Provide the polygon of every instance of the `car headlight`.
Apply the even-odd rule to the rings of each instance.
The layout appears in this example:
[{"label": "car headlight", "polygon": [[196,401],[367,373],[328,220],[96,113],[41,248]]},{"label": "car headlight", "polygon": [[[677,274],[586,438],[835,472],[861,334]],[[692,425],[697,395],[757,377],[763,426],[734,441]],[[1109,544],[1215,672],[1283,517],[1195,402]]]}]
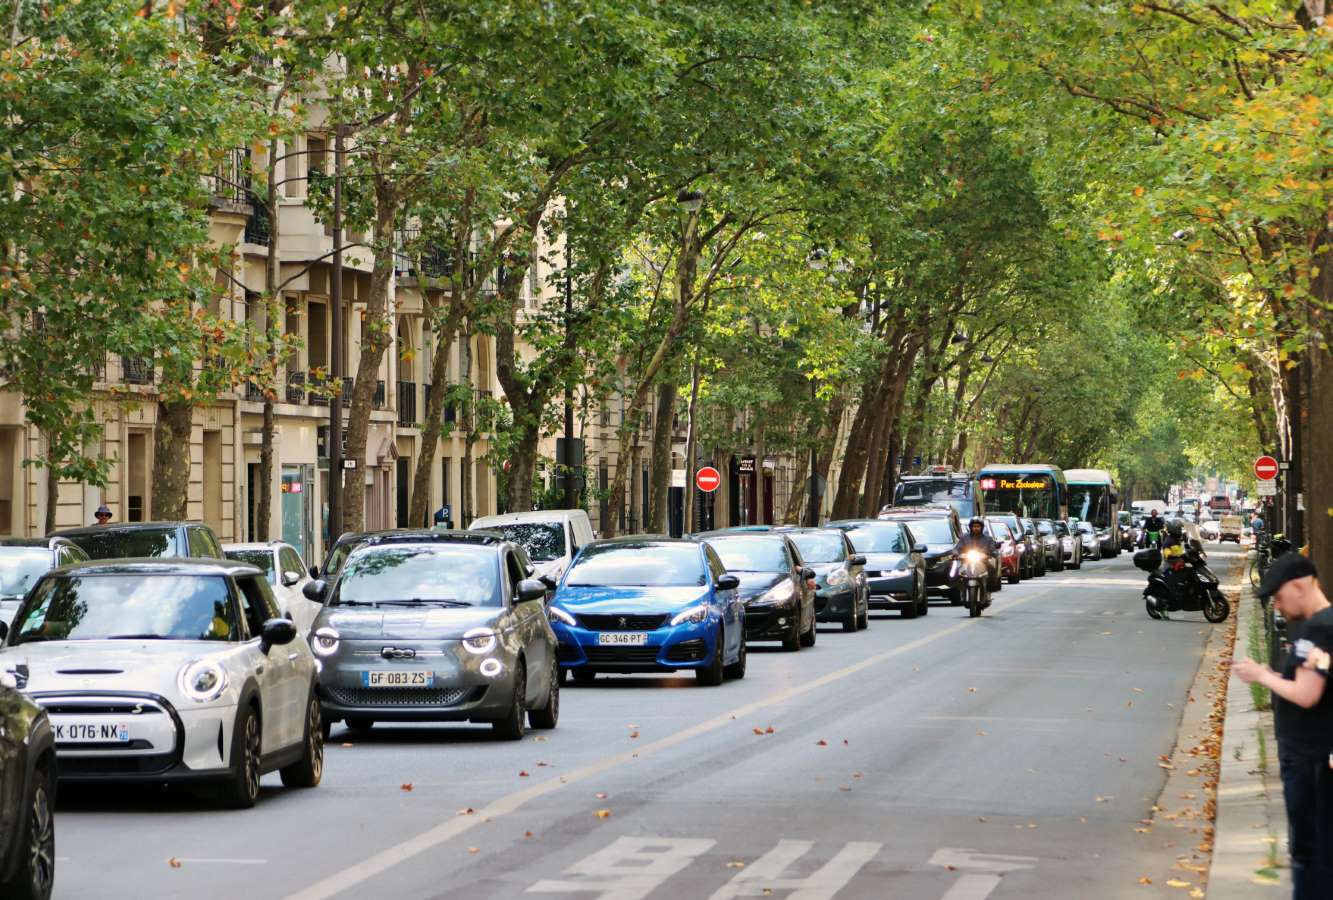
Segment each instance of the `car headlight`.
[{"label": "car headlight", "polygon": [[177,681],[182,693],[196,702],[204,703],[216,700],[225,692],[229,681],[226,670],[212,661],[194,661],[186,664],[181,670]]},{"label": "car headlight", "polygon": [[577,621],[574,616],[560,607],[552,605],[548,609],[550,617],[569,626],[577,626]]},{"label": "car headlight", "polygon": [[670,626],[676,626],[687,623],[696,624],[700,623],[706,620],[709,614],[709,606],[701,604],[682,611],[674,616],[670,622]]},{"label": "car headlight", "polygon": [[462,640],[462,644],[467,651],[474,654],[481,655],[491,652],[497,646],[497,637],[493,630],[486,628],[475,628],[465,633]]},{"label": "car headlight", "polygon": [[882,571],[882,577],[889,577],[889,578],[906,576],[912,573],[912,568],[898,568],[900,569],[886,570]]},{"label": "car headlight", "polygon": [[752,605],[766,605],[783,603],[791,599],[794,594],[794,585],[790,580],[785,580],[751,601]]},{"label": "car headlight", "polygon": [[340,634],[334,629],[330,627],[321,627],[314,631],[309,640],[312,651],[316,656],[325,657],[330,656],[337,652],[340,642]]},{"label": "car headlight", "polygon": [[840,586],[848,581],[848,574],[846,569],[842,568],[837,568],[830,572],[826,579],[826,584],[831,587]]}]

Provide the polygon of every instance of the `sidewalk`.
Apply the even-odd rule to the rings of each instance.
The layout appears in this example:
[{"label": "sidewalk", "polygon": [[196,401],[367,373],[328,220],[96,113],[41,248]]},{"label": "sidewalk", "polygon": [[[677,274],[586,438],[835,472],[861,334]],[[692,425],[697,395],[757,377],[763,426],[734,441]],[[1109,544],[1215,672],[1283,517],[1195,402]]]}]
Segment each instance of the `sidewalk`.
[{"label": "sidewalk", "polygon": [[[1223,735],[1213,856],[1207,884],[1207,897],[1213,900],[1250,900],[1257,897],[1281,898],[1291,895],[1286,844],[1286,821],[1279,774],[1271,710],[1256,710],[1252,689],[1233,675],[1229,677]],[[1241,586],[1235,654],[1264,659],[1261,607],[1246,578]]]}]

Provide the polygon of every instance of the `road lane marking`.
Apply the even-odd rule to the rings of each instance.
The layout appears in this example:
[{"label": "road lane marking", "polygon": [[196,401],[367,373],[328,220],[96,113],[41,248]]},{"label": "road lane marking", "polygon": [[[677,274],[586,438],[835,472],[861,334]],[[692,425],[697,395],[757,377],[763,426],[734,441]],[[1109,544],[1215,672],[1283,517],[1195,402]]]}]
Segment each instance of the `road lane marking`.
[{"label": "road lane marking", "polygon": [[781,840],[774,848],[738,874],[729,882],[713,894],[710,900],[730,900],[734,898],[772,895],[776,891],[791,891],[787,900],[829,900],[852,880],[856,875],[884,846],[876,842],[852,842],[845,845],[835,856],[813,873],[804,877],[786,874],[788,870],[813,848],[815,842],[802,840]]},{"label": "road lane marking", "polygon": [[[287,896],[286,900],[325,900],[357,886],[394,867],[466,833],[480,824],[514,812],[531,802],[566,787],[600,776],[613,769],[650,756],[731,724],[744,717],[851,677],[865,670],[953,635],[966,628],[989,622],[989,617],[960,619],[957,623],[806,682],[741,706],[633,750],[618,753],[551,779],[501,797],[471,815],[454,817]],[[1051,587],[1016,600],[997,602],[994,608],[997,613],[1012,609],[1050,592]]]},{"label": "road lane marking", "polygon": [[596,893],[598,900],[642,900],[673,875],[687,867],[697,858],[715,845],[716,840],[655,837],[621,837],[603,849],[570,866],[564,873],[568,878],[564,880],[541,880],[527,889],[527,893]]},{"label": "road lane marking", "polygon": [[963,871],[962,875],[944,896],[943,900],[985,900],[1000,884],[1002,874],[1035,867],[1039,859],[1032,857],[982,853],[966,848],[940,848],[930,859],[930,864],[944,867],[950,871]]}]

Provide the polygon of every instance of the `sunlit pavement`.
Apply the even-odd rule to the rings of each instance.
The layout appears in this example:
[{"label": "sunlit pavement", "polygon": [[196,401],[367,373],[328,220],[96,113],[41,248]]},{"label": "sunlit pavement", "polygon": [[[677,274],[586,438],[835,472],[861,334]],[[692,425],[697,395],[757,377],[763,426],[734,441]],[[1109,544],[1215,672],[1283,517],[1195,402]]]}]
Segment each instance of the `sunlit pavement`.
[{"label": "sunlit pavement", "polygon": [[488,897],[536,896],[717,898],[755,896],[940,898],[1144,896],[1139,874],[1168,867],[1179,851],[1165,836],[1135,832],[1165,784],[1158,757],[1170,751],[1210,627],[1198,614],[1176,614],[1170,622],[1149,621],[1140,596],[1144,578],[1126,555],[1005,588],[984,617],[970,621],[961,609],[935,603],[925,619],[873,615],[870,630],[852,635],[822,627],[816,647],[792,654],[754,647],[745,680],[703,689],[690,677],[602,677],[592,686],[565,688],[560,727],[513,743],[493,742],[485,726],[382,727],[356,739],[338,727],[331,738],[323,786],[290,792],[272,774],[257,809],[241,812],[215,810],[204,795],[176,789],[65,789],[59,807],[57,898]]}]

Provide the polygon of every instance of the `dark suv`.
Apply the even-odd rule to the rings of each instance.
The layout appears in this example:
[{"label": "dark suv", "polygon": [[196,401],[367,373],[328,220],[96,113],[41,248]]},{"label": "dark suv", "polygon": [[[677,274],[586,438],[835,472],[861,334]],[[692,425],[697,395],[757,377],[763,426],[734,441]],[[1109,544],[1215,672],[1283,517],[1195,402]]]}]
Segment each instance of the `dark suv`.
[{"label": "dark suv", "polygon": [[0,896],[10,900],[47,900],[51,895],[55,870],[54,809],[56,776],[54,736],[46,712],[15,687],[13,675],[0,672],[0,840]]},{"label": "dark suv", "polygon": [[225,559],[221,544],[211,528],[204,524],[193,522],[150,522],[91,526],[55,532],[52,536],[66,538],[80,548],[93,560],[141,558],[171,558],[176,557]]}]

